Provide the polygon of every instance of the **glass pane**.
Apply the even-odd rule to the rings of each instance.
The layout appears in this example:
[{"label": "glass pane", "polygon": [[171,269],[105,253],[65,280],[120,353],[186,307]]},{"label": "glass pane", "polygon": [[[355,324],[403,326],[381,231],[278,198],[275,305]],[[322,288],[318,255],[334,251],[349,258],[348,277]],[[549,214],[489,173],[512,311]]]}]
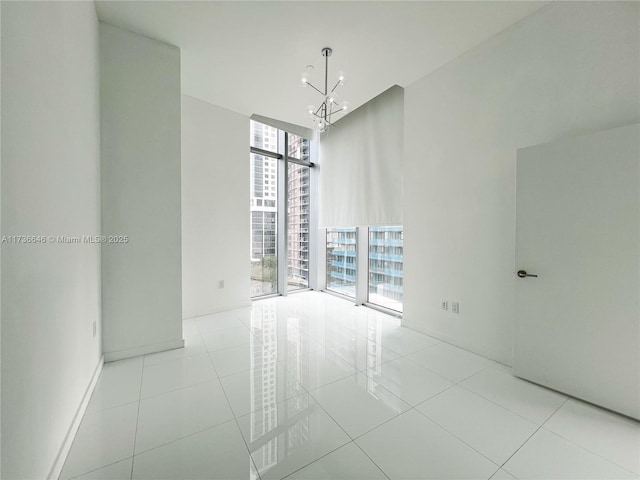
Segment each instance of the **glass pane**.
[{"label": "glass pane", "polygon": [[288,164],[288,291],[302,288],[308,288],[309,268],[309,237],[310,167],[292,163]]},{"label": "glass pane", "polygon": [[251,297],[277,293],[277,174],[278,160],[273,158],[255,154],[250,154],[250,179],[251,245]]},{"label": "glass pane", "polygon": [[278,129],[252,120],[250,122],[250,146],[273,152],[278,152]]},{"label": "glass pane", "polygon": [[356,274],[356,228],[333,228],[327,230],[327,289],[335,291],[347,295],[351,297],[355,297]]},{"label": "glass pane", "polygon": [[402,312],[403,304],[403,226],[371,226],[369,232],[369,302],[391,309]]},{"label": "glass pane", "polygon": [[288,134],[288,142],[289,146],[288,151],[288,156],[302,161],[308,162],[310,161],[309,148],[309,140],[305,138],[292,134]]}]

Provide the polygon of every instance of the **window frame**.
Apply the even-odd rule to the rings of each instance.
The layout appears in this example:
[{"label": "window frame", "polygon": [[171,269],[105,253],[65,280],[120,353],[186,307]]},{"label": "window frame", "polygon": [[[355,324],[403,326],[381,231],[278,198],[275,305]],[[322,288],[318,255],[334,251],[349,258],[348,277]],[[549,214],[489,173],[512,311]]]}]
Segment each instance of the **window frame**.
[{"label": "window frame", "polygon": [[[316,257],[311,253],[316,251],[317,236],[314,232],[316,223],[316,209],[313,199],[317,195],[315,165],[311,160],[307,161],[289,156],[289,135],[295,135],[273,126],[277,131],[277,151],[268,150],[250,145],[255,141],[255,135],[250,134],[249,155],[255,154],[276,159],[275,174],[269,172],[269,185],[276,185],[276,194],[263,197],[263,207],[266,200],[275,201],[277,227],[276,228],[276,269],[277,275],[275,292],[262,295],[250,296],[252,300],[261,299],[276,296],[284,296],[290,293],[316,289]],[[309,167],[309,199],[308,276],[308,287],[289,289],[288,278],[289,263],[288,240],[288,204],[289,188],[288,184],[289,162]],[[309,159],[313,158],[317,148],[314,139],[309,138]],[[269,124],[255,120],[251,121],[272,127]],[[250,225],[250,230],[253,240],[253,233]],[[254,206],[250,203],[250,208]],[[275,180],[271,177],[275,176]]]}]

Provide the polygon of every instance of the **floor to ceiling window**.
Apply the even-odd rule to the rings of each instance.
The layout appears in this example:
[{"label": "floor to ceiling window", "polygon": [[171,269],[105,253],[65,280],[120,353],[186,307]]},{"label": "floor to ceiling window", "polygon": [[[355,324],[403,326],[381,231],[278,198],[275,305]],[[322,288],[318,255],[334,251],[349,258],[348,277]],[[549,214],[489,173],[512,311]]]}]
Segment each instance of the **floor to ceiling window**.
[{"label": "floor to ceiling window", "polygon": [[[277,277],[278,191],[278,159],[269,155],[250,152],[250,186],[251,238],[251,297],[277,293]],[[250,121],[250,146],[275,154],[278,152],[278,129],[257,122]]]},{"label": "floor to ceiling window", "polygon": [[401,312],[403,305],[402,301],[403,297],[403,226],[370,226],[369,231],[369,241],[368,264],[369,275],[368,286],[368,301],[373,304]]},{"label": "floor to ceiling window", "polygon": [[350,297],[355,297],[356,291],[357,247],[357,232],[356,228],[332,228],[327,230],[326,245],[327,250],[326,259],[326,268],[327,276],[326,281],[327,289],[346,295]]},{"label": "floor to ceiling window", "polygon": [[[309,287],[311,196],[311,180],[310,139],[281,131],[276,128],[251,120],[250,142],[251,174],[251,296],[255,297],[302,289]],[[284,257],[286,252],[286,271],[279,268],[278,251]],[[280,188],[284,190],[284,196],[279,196]],[[284,280],[278,278],[279,270]],[[283,167],[285,176],[281,177]],[[285,209],[286,217],[282,216]]]}]

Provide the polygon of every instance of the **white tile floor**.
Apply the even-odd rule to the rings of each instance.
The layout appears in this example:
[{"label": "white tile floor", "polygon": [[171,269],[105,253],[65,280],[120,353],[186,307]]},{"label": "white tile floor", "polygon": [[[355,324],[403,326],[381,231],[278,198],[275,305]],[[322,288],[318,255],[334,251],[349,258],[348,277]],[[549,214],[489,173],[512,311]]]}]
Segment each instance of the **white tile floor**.
[{"label": "white tile floor", "polygon": [[104,369],[63,470],[61,479],[280,479],[588,479],[640,478],[640,423],[515,378],[505,366],[399,326],[396,319],[326,294],[309,292],[256,302],[249,308],[184,321],[186,348],[104,365]]}]

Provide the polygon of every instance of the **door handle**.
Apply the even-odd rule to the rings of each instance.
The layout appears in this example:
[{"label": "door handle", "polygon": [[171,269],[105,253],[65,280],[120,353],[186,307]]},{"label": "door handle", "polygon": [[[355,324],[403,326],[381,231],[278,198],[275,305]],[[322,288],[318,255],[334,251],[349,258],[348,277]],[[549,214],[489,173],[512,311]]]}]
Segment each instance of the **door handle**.
[{"label": "door handle", "polygon": [[529,274],[524,270],[520,270],[517,272],[517,276],[521,278],[529,277],[533,277],[537,278],[538,276],[539,275]]}]

